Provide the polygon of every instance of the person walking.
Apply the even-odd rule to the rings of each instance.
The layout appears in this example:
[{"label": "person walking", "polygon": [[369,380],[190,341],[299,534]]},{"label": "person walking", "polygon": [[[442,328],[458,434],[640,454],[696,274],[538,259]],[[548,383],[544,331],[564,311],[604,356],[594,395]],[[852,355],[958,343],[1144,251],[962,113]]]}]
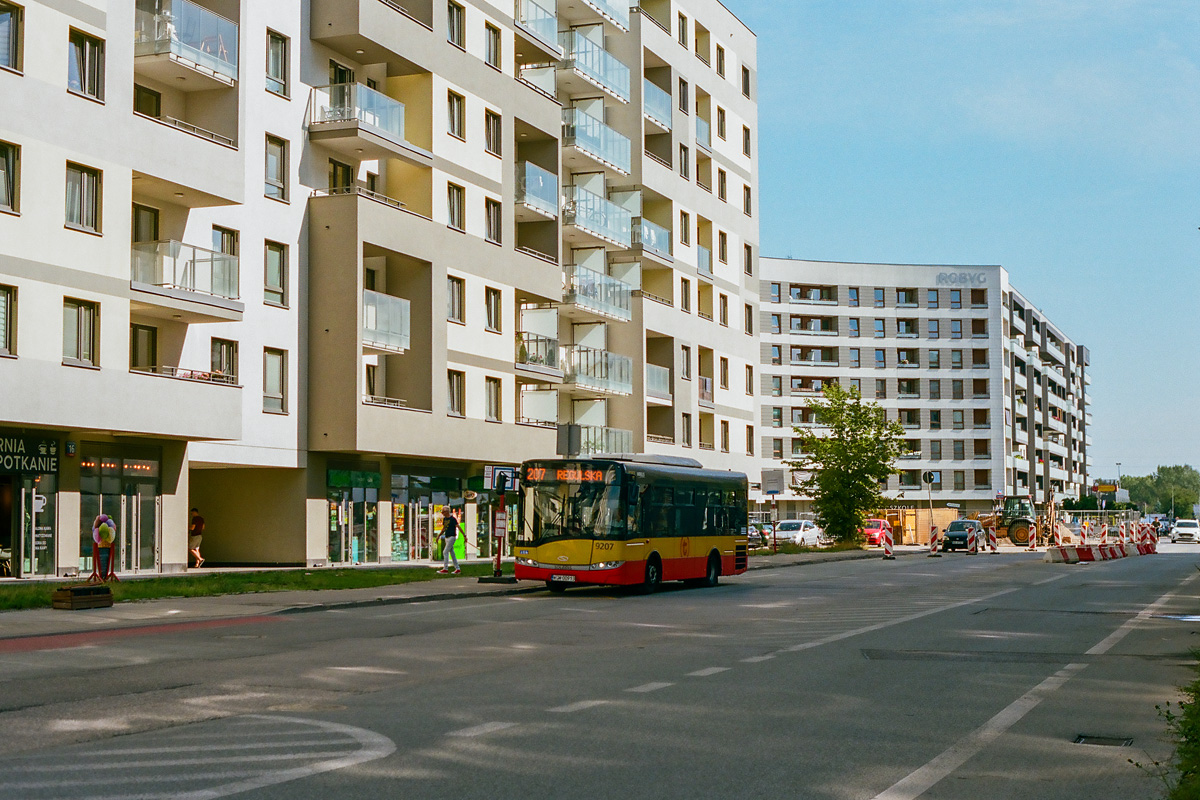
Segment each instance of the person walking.
[{"label": "person walking", "polygon": [[189,525],[189,530],[188,545],[190,554],[195,558],[195,565],[198,569],[205,561],[200,552],[200,548],[205,526],[205,520],[200,514],[197,508],[191,508],[191,521]]},{"label": "person walking", "polygon": [[[443,518],[440,538],[442,542],[443,554],[443,568],[437,571],[441,574],[460,574],[460,569],[455,549],[455,545],[459,530],[459,523],[449,505],[445,505],[442,510]],[[450,562],[453,558],[453,570],[450,569]]]}]

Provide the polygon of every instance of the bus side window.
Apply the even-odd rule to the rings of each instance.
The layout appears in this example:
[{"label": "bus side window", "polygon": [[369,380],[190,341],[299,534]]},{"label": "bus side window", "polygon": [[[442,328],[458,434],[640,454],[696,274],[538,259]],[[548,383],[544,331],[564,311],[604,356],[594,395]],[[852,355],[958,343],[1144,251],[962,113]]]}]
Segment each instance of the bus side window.
[{"label": "bus side window", "polygon": [[639,537],[641,528],[640,511],[640,486],[627,476],[625,487],[625,508],[627,536],[631,538]]}]

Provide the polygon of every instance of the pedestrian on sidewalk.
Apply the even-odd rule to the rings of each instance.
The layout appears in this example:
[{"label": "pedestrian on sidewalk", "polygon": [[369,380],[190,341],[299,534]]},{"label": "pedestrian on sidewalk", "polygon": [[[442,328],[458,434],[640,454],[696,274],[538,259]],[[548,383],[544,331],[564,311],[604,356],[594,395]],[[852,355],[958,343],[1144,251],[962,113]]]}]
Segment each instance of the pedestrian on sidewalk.
[{"label": "pedestrian on sidewalk", "polygon": [[200,514],[197,508],[192,508],[188,540],[189,553],[195,558],[195,567],[198,568],[203,564],[205,560],[201,555],[200,548],[205,527],[205,520]]},{"label": "pedestrian on sidewalk", "polygon": [[[455,545],[459,530],[459,523],[449,505],[445,505],[442,510],[443,516],[440,539],[443,547],[443,568],[437,571],[441,574],[460,574],[460,569],[455,549]],[[453,570],[450,569],[450,562],[453,558]]]}]

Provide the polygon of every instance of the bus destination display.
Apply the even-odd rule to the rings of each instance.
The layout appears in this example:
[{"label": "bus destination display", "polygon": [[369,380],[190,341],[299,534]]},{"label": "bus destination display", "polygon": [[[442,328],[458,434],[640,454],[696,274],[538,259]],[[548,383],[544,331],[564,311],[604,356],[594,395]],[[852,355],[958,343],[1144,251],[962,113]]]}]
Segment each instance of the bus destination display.
[{"label": "bus destination display", "polygon": [[589,469],[577,466],[566,466],[550,469],[543,467],[526,467],[525,480],[529,482],[538,482],[553,481],[567,483],[604,482],[606,478],[606,471],[598,469]]}]

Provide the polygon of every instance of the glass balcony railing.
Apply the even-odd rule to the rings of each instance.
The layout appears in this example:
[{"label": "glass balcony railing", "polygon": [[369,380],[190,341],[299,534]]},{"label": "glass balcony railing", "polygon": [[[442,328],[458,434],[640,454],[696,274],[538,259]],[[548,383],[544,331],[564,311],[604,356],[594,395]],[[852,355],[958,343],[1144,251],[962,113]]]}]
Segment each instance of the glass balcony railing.
[{"label": "glass balcony railing", "polygon": [[713,381],[712,377],[699,376],[699,400],[710,405],[714,404]]},{"label": "glass balcony railing", "polygon": [[520,79],[536,88],[549,97],[554,98],[557,90],[556,79],[557,72],[554,66],[533,65],[520,67],[519,75]]},{"label": "glass balcony railing", "polygon": [[703,246],[697,246],[698,260],[697,269],[699,273],[711,276],[713,275],[712,258],[712,253],[711,249]]},{"label": "glass balcony railing", "polygon": [[585,2],[616,23],[626,31],[630,29],[630,22],[629,9],[630,3],[610,0],[585,0]]},{"label": "glass balcony railing", "polygon": [[601,196],[576,186],[566,186],[564,190],[565,203],[564,210],[564,222],[580,228],[594,235],[627,248],[631,247],[632,241],[631,227],[632,221],[632,213]]},{"label": "glass balcony railing", "polygon": [[711,150],[711,127],[709,122],[698,116],[696,118],[696,144],[703,147],[708,150]]},{"label": "glass balcony railing", "polygon": [[577,108],[563,108],[563,133],[565,145],[572,145],[599,161],[610,165],[627,174],[631,171],[631,143],[628,138],[608,126],[601,120],[588,114]]},{"label": "glass balcony railing", "polygon": [[633,370],[633,363],[631,358],[604,350],[578,345],[568,345],[563,348],[562,357],[566,381],[582,387],[611,394],[630,395],[633,390],[632,374]]},{"label": "glass balcony railing", "polygon": [[672,391],[670,369],[658,365],[646,364],[646,384],[645,391],[648,396],[664,399],[671,399]]},{"label": "glass balcony railing", "polygon": [[565,302],[583,307],[605,316],[627,321],[632,318],[632,287],[623,281],[599,272],[580,266],[568,266],[567,271],[567,290],[565,296]]},{"label": "glass balcony railing", "polygon": [[362,84],[346,83],[313,88],[312,95],[310,125],[332,122],[356,121],[374,128],[395,141],[405,142],[404,104]]},{"label": "glass balcony railing", "polygon": [[633,226],[633,245],[667,258],[671,258],[673,251],[672,232],[644,218],[635,218]]},{"label": "glass balcony railing", "polygon": [[559,344],[557,339],[529,332],[519,332],[517,342],[516,363],[521,364],[557,369],[559,365]]},{"label": "glass balcony railing", "polygon": [[155,55],[169,53],[231,80],[238,79],[238,24],[187,0],[137,0],[135,8],[135,56]]},{"label": "glass balcony railing", "polygon": [[363,313],[362,334],[363,344],[387,350],[401,351],[410,348],[410,329],[411,321],[409,300],[370,290],[363,290]]},{"label": "glass balcony railing", "polygon": [[643,109],[645,116],[669,131],[672,127],[672,114],[673,106],[671,93],[644,78],[643,87],[644,105]]},{"label": "glass balcony railing", "polygon": [[588,455],[618,453],[628,453],[632,451],[632,431],[598,426],[580,426],[581,432],[580,455]]},{"label": "glass balcony railing", "polygon": [[131,282],[158,287],[188,291],[235,300],[239,298],[239,258],[171,240],[153,242],[133,243],[131,250]]},{"label": "glass balcony railing", "polygon": [[556,42],[558,31],[558,24],[556,12],[546,8],[533,0],[518,0],[517,6],[518,14],[517,20],[523,26],[531,31],[544,41],[552,44]]},{"label": "glass balcony railing", "polygon": [[557,175],[531,162],[518,162],[517,167],[517,188],[516,201],[535,209],[551,217],[557,217],[559,203],[558,180]]},{"label": "glass balcony railing", "polygon": [[560,32],[560,44],[563,48],[565,61],[564,67],[577,70],[601,87],[626,102],[630,100],[630,72],[628,67],[598,44],[575,30]]}]

